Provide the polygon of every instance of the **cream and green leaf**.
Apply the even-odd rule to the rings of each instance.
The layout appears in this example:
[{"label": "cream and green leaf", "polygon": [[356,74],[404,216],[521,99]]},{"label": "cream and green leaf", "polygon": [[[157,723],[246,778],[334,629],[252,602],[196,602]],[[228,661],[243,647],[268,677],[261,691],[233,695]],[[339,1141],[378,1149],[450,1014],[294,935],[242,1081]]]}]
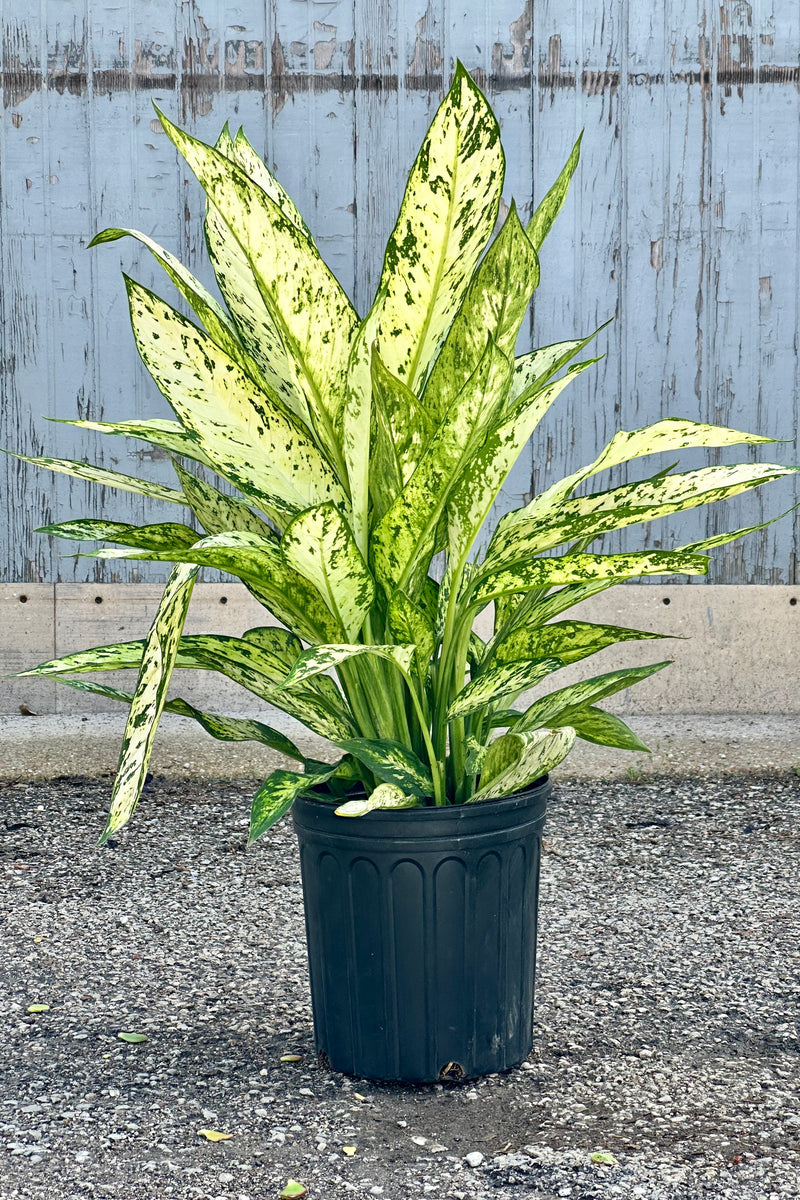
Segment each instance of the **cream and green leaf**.
[{"label": "cream and green leaf", "polygon": [[[59,539],[103,543],[94,555],[174,564],[147,638],[72,653],[27,671],[131,706],[105,838],[124,824],[137,806],[161,712],[192,718],[220,741],[252,741],[299,764],[270,772],[253,800],[249,839],[259,838],[302,795],[312,795],[346,818],[421,806],[487,801],[528,788],[563,761],[577,738],[630,751],[646,750],[635,730],[597,704],[669,665],[668,661],[611,670],[555,688],[558,670],[616,646],[674,635],[575,618],[569,610],[622,581],[655,576],[703,576],[713,548],[771,524],[770,520],[674,548],[609,552],[604,536],[783,480],[798,468],[754,461],[754,448],[774,439],[670,415],[642,429],[618,432],[595,459],[501,518],[486,546],[486,520],[507,508],[502,487],[535,430],[571,383],[598,360],[584,355],[596,334],[574,334],[517,356],[517,341],[539,280],[542,246],[579,168],[580,138],[525,228],[512,198],[497,230],[505,165],[497,121],[478,87],[461,64],[413,163],[372,304],[362,319],[323,260],[298,209],[243,134],[224,128],[212,147],[160,116],[166,132],[205,189],[205,236],[221,302],[148,234],[117,227],[96,235],[95,245],[134,237],[160,262],[192,319],[135,281],[127,281],[133,332],[141,357],[174,417],[73,423],[83,430],[142,440],[173,457],[175,487],[62,458],[24,458],[29,463],[185,509],[180,520],[155,517],[141,527],[114,519],[105,497],[91,517],[47,524],[41,531]],[[329,742],[331,763],[310,759],[267,719],[204,712],[168,691],[173,671],[211,670],[244,688],[245,702],[272,705]],[[182,633],[193,583],[204,566],[238,577],[265,609],[265,623],[238,636]],[[748,462],[675,472],[675,462],[637,481],[624,477],[585,495],[587,481],[652,454],[747,446]],[[493,604],[494,636],[482,642],[472,623]],[[103,682],[102,672],[137,671],[135,688]]]}]

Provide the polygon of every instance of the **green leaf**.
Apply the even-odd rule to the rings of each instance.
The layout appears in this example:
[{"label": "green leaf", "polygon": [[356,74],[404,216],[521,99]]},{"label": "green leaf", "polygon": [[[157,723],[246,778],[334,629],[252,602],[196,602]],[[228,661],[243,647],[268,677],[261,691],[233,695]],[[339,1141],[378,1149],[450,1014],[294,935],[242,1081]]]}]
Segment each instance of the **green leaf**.
[{"label": "green leaf", "polygon": [[185,505],[185,498],[181,492],[147,480],[89,465],[82,462],[45,457],[36,457],[17,454],[7,450],[2,452],[16,458],[58,473],[62,473],[107,487],[143,495],[161,501]]},{"label": "green leaf", "polygon": [[590,706],[584,709],[572,710],[565,723],[574,728],[578,737],[589,742],[626,750],[650,753],[649,749],[629,726],[616,715],[594,707]]},{"label": "green leaf", "polygon": [[596,1152],[591,1155],[591,1163],[599,1165],[609,1165],[613,1166],[617,1165],[617,1160],[614,1155],[609,1152]]},{"label": "green leaf", "polygon": [[186,525],[175,523],[162,523],[143,526],[99,520],[80,519],[41,527],[35,531],[64,539],[81,540],[106,540],[124,545],[149,549],[166,549],[176,546],[188,547],[198,540],[198,533]]},{"label": "green leaf", "polygon": [[333,429],[344,398],[348,357],[359,319],[342,288],[329,270],[309,238],[288,218],[281,205],[224,155],[177,128],[157,109],[163,128],[200,181],[212,206],[216,209],[243,250],[308,405],[314,429],[328,453],[336,456],[339,447]]},{"label": "green leaf", "polygon": [[476,270],[460,308],[453,322],[430,374],[423,396],[424,409],[439,423],[463,386],[475,370],[485,350],[488,335],[508,359],[513,359],[517,337],[526,311],[539,280],[539,264],[536,252],[521,225],[513,202],[500,232]]},{"label": "green leaf", "polygon": [[400,644],[413,644],[415,648],[414,659],[421,690],[423,693],[435,646],[435,634],[433,625],[426,613],[419,607],[403,591],[397,591],[392,594],[387,611],[387,626],[393,640]]},{"label": "green leaf", "polygon": [[287,1183],[280,1195],[280,1200],[301,1200],[308,1195],[308,1191],[302,1184],[297,1181],[290,1179]]},{"label": "green leaf", "polygon": [[325,504],[307,510],[296,517],[286,529],[281,544],[281,550],[288,565],[316,588],[345,638],[352,640],[357,636],[374,597],[374,582],[346,522],[332,504]]},{"label": "green leaf", "polygon": [[126,278],[135,340],[145,366],[182,423],[197,437],[217,472],[257,501],[263,500],[287,518],[311,505],[329,500],[346,509],[347,498],[333,471],[304,426],[277,397],[260,390],[243,370],[198,328],[148,290]]},{"label": "green leaf", "polygon": [[534,686],[547,675],[563,666],[561,658],[551,657],[532,661],[496,663],[483,671],[460,691],[450,705],[447,712],[448,721],[462,717],[496,703],[500,702],[503,698]]},{"label": "green leaf", "polygon": [[[175,698],[164,703],[164,711],[196,720],[210,735],[219,740],[232,742],[253,741],[266,745],[278,752],[301,762],[305,761],[305,755],[282,733],[255,719],[237,718],[203,712],[181,698]],[[91,681],[76,679],[59,679],[57,681],[78,690],[99,695],[130,704],[134,698],[132,694]]]},{"label": "green leaf", "polygon": [[476,608],[483,607],[498,596],[526,591],[533,588],[546,588],[565,583],[582,582],[594,579],[627,579],[662,574],[676,574],[699,575],[708,573],[708,558],[702,555],[678,551],[655,551],[624,554],[594,555],[590,554],[575,554],[558,557],[540,558],[518,563],[513,568],[494,570],[492,561],[487,558],[474,580],[474,590],[471,603]]},{"label": "green leaf", "polygon": [[375,656],[393,662],[405,675],[410,671],[414,653],[414,646],[406,646],[366,644],[329,644],[311,647],[300,655],[284,682],[285,688],[291,688],[303,681],[339,665],[356,656],[365,655]]},{"label": "green leaf", "polygon": [[554,729],[542,729],[531,733],[514,731],[503,735],[491,744],[483,761],[479,790],[467,803],[498,797],[512,795],[531,785],[544,776],[567,757],[575,742],[575,731],[568,727]]},{"label": "green leaf", "polygon": [[211,535],[235,531],[252,533],[260,537],[275,541],[275,533],[268,524],[251,511],[246,502],[239,498],[227,495],[182,467],[179,463],[173,462],[174,466],[179,477],[182,489],[195,516],[206,532]]},{"label": "green leaf", "polygon": [[303,773],[292,772],[281,769],[275,771],[268,777],[255,794],[252,804],[248,845],[254,842],[265,833],[283,816],[288,812],[297,797],[326,782],[334,776],[339,763],[327,770]]},{"label": "green leaf", "polygon": [[400,809],[417,806],[418,801],[416,795],[405,795],[401,788],[389,783],[382,783],[377,786],[368,798],[347,801],[335,809],[336,815],[347,817],[357,817],[362,816],[371,811]]},{"label": "green leaf", "polygon": [[490,341],[476,370],[461,390],[446,417],[429,443],[413,476],[372,534],[371,549],[375,574],[390,596],[394,590],[405,590],[416,571],[426,571],[434,550],[436,529],[454,484],[462,470],[473,458],[493,414],[504,402],[510,376],[510,367],[505,355]]},{"label": "green leaf", "polygon": [[557,721],[561,724],[569,724],[569,717],[578,710],[582,710],[588,705],[635,684],[671,664],[671,659],[652,664],[609,672],[555,691],[535,701],[524,713],[514,727],[516,733],[551,726]]},{"label": "green leaf", "polygon": [[31,1014],[42,1014],[50,1011],[50,1006],[47,1004],[39,1003],[35,1003],[28,1006],[27,1012]]},{"label": "green leaf", "polygon": [[184,561],[225,571],[241,579],[274,614],[277,618],[307,640],[334,639],[340,636],[340,629],[315,587],[290,566],[277,543],[255,533],[233,532],[214,535],[196,542],[190,549],[166,552],[130,550],[102,550],[96,553],[96,557],[165,561]]},{"label": "green leaf", "polygon": [[179,565],[172,570],[152,626],[144,644],[139,675],[124,735],[107,821],[100,840],[102,844],[128,821],[136,806],[145,780],[154,740],[178,650],[183,626],[197,573],[197,567]]},{"label": "green leaf", "polygon": [[543,625],[536,614],[535,623],[523,623],[513,628],[493,645],[491,652],[491,660],[501,663],[511,663],[521,659],[532,659],[555,655],[566,665],[596,653],[613,644],[624,642],[667,637],[672,636],[622,627],[572,620]]},{"label": "green leaf", "polygon": [[133,1032],[120,1032],[116,1035],[118,1039],[130,1044],[140,1044],[148,1042],[149,1038],[147,1035]]},{"label": "green leaf", "polygon": [[427,798],[433,795],[433,782],[429,770],[411,750],[397,742],[386,740],[357,738],[337,741],[337,745],[351,754],[362,763],[378,778],[411,797]]},{"label": "green leaf", "polygon": [[581,131],[560,174],[535,211],[527,229],[528,236],[538,251],[552,226],[565,201],[572,178],[579,164],[581,142],[584,131]]}]

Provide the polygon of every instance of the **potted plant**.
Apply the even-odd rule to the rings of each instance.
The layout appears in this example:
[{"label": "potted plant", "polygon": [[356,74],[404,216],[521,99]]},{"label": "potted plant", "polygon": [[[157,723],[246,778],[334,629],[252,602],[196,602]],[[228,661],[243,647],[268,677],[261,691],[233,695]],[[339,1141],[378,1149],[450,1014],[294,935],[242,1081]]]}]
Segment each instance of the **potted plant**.
[{"label": "potted plant", "polygon": [[[770,438],[676,418],[615,435],[594,461],[502,517],[483,552],[474,549],[504,481],[539,422],[572,379],[598,360],[579,357],[594,335],[514,355],[518,332],[539,279],[538,250],[561,207],[579,159],[579,142],[526,228],[512,203],[495,237],[505,166],[498,125],[484,97],[460,64],[412,167],[374,302],[362,320],[321,258],[299,211],[240,131],[207,146],[158,115],[207,194],[206,234],[222,305],[169,253],[135,230],[107,229],[94,244],[132,235],[149,247],[192,312],[188,318],[140,284],[125,278],[138,352],[177,419],[73,424],[150,442],[174,455],[176,489],[61,459],[29,459],[39,465],[171,502],[187,519],[138,527],[94,518],[44,527],[54,537],[112,542],[94,554],[175,563],[147,637],[69,655],[28,671],[131,704],[103,841],[129,820],[140,794],[162,711],[194,717],[217,739],[254,739],[297,761],[297,770],[274,770],[253,799],[250,837],[253,842],[292,807],[301,847],[317,1045],[335,1068],[366,1076],[420,1081],[480,1074],[519,1063],[531,1049],[539,843],[551,773],[579,738],[628,750],[645,749],[634,731],[596,704],[669,664],[619,669],[553,690],[555,672],[612,644],[658,635],[569,618],[570,607],[622,581],[659,574],[704,575],[710,562],[704,551],[750,531],[745,529],[668,551],[605,553],[589,547],[608,532],[727,497],[786,475],[796,468],[751,462],[682,472],[666,467],[639,482],[576,494],[597,473],[657,452],[769,442]],[[285,735],[262,722],[202,712],[167,693],[174,668],[216,670],[330,740],[332,762],[310,761]],[[241,579],[274,620],[239,637],[181,634],[193,586],[203,565]],[[132,695],[71,675],[132,667],[140,672]],[[483,641],[473,629],[476,616],[493,605],[493,636]],[[550,688],[521,709],[514,702],[540,684]]]}]

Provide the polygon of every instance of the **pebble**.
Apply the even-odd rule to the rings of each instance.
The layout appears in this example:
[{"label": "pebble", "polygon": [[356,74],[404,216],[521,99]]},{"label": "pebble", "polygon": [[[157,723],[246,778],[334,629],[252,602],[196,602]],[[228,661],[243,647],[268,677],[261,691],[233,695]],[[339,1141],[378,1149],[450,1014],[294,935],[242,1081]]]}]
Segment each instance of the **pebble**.
[{"label": "pebble", "polygon": [[[276,1194],[290,1177],[302,1180],[315,1200],[358,1195],[431,1196],[440,1200],[521,1200],[522,1195],[607,1200],[796,1200],[800,1194],[800,1080],[797,1075],[796,981],[800,974],[796,906],[800,859],[800,778],[750,776],[745,779],[563,784],[550,808],[542,865],[535,1049],[521,1068],[461,1086],[406,1088],[350,1080],[317,1064],[313,1046],[296,845],[289,820],[244,854],[250,785],[155,780],[113,854],[95,850],[98,816],[108,798],[108,780],[2,785],[3,852],[19,863],[35,850],[35,871],[0,874],[0,949],[7,1011],[0,1103],[0,1197],[51,1195],[66,1198],[146,1195],[185,1200],[239,1200]],[[25,1020],[31,991],[57,987],[58,1020],[45,1027]],[[115,1040],[119,1027],[149,1032],[152,1043],[124,1047]],[[57,974],[29,939],[47,925]],[[203,1126],[235,1135],[215,1147],[196,1136]],[[614,1151],[618,1166],[593,1165],[592,1151]],[[278,1065],[286,1052],[303,1054],[301,1067]],[[341,1145],[359,1146],[352,1160],[332,1151]],[[271,919],[252,923],[255,907]]]},{"label": "pebble", "polygon": [[480,1151],[471,1151],[464,1156],[466,1163],[472,1168],[477,1168],[485,1161],[485,1157]]}]

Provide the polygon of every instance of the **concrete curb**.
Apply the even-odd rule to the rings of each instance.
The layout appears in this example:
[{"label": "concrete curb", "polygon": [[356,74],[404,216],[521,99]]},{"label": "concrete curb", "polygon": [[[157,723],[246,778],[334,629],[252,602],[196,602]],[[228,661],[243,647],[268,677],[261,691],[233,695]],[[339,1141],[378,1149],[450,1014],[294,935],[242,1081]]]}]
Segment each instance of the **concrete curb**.
[{"label": "concrete curb", "polygon": [[[727,715],[634,716],[626,719],[652,751],[650,755],[623,752],[579,742],[569,759],[557,771],[559,779],[635,779],[655,776],[734,775],[752,773],[800,771],[800,719],[795,715]],[[0,780],[43,780],[61,776],[96,777],[112,773],[116,768],[125,715],[119,714],[20,716],[0,716]],[[255,743],[220,744],[189,720],[168,715],[163,718],[151,764],[153,773],[188,779],[261,779],[277,766],[291,766],[290,761]],[[267,719],[282,729],[309,757],[331,758],[331,746],[288,719],[272,713]]]}]

